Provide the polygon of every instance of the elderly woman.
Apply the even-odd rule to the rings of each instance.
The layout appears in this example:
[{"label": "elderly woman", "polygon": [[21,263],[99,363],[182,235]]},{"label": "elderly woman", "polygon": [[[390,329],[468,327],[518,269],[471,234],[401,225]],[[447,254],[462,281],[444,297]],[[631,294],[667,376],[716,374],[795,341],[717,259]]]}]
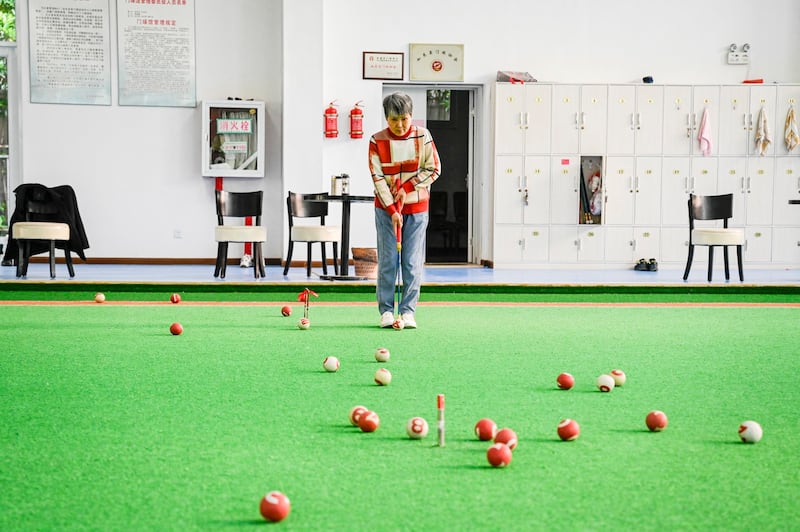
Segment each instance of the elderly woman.
[{"label": "elderly woman", "polygon": [[[439,156],[430,132],[426,129],[412,124],[413,104],[409,95],[397,92],[387,96],[382,102],[388,127],[372,135],[369,146],[369,164],[375,192],[375,217],[379,264],[376,291],[381,327],[416,328],[415,310],[419,297],[425,257],[425,238],[428,221],[428,207],[431,185],[441,173]],[[402,241],[400,257],[403,284],[402,295],[398,304],[399,319],[395,320],[393,314],[395,281],[397,274],[398,253],[397,238],[398,233]]]}]

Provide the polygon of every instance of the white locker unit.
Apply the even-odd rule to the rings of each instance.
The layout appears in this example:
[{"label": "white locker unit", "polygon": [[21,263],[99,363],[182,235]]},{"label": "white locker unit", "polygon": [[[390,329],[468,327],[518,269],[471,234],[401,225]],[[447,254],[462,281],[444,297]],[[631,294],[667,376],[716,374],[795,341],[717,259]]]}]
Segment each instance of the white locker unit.
[{"label": "white locker unit", "polygon": [[[497,128],[510,130],[496,135],[495,194],[495,265],[573,265],[598,264],[632,267],[639,258],[654,258],[667,267],[683,268],[688,250],[688,195],[734,193],[734,217],[730,225],[745,228],[745,261],[778,267],[800,263],[800,207],[788,204],[789,199],[800,199],[800,147],[789,153],[782,138],[787,112],[800,102],[800,85],[644,85],[622,84],[599,85],[553,84],[518,85],[498,84]],[[602,214],[583,215],[589,190],[581,190],[582,173],[593,173],[602,166]],[[761,154],[755,147],[761,110],[773,140]],[[707,112],[705,133],[712,149],[703,154],[699,138],[703,115]],[[708,259],[699,252],[694,261],[701,263]],[[543,128],[531,133],[535,123]]]},{"label": "white locker unit", "polygon": [[662,86],[648,85],[637,86],[625,85],[623,86],[609,86],[608,91],[609,110],[608,115],[607,154],[612,155],[659,155],[662,149],[663,127],[662,123],[664,90]]}]

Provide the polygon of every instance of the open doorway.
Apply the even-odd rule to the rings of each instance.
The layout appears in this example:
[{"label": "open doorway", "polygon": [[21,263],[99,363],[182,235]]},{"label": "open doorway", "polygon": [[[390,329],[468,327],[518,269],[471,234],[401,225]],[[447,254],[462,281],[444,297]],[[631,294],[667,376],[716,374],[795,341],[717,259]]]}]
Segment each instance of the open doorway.
[{"label": "open doorway", "polygon": [[384,96],[398,90],[408,93],[414,102],[413,122],[430,130],[439,153],[442,166],[442,174],[432,186],[429,213],[430,217],[426,242],[426,263],[432,264],[455,263],[467,263],[473,260],[471,248],[471,224],[474,215],[472,209],[473,202],[471,180],[474,164],[473,146],[475,89],[471,87],[444,86],[426,86],[422,85],[408,86],[385,85],[383,89]]}]

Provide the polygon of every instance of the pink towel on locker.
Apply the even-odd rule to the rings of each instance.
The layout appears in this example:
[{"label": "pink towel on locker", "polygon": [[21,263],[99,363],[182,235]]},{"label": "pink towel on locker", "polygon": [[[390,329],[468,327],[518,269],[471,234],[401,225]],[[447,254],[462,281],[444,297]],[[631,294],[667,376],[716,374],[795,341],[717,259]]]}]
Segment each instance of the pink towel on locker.
[{"label": "pink towel on locker", "polygon": [[709,109],[705,108],[702,116],[698,135],[699,147],[704,156],[710,156],[712,149],[712,142],[710,134],[710,126]]}]

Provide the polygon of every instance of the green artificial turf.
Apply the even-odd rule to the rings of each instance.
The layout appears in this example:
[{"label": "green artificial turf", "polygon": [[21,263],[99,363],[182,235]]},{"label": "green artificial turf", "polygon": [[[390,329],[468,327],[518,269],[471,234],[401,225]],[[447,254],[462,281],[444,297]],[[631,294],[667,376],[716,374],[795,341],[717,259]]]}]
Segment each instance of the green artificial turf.
[{"label": "green artificial turf", "polygon": [[[770,307],[419,306],[419,330],[378,330],[376,309],[365,305],[313,306],[309,331],[295,327],[302,308],[295,303],[293,317],[281,317],[278,304],[254,306],[130,305],[0,305],[2,352],[0,356],[0,529],[163,529],[250,528],[261,523],[258,501],[269,490],[282,490],[292,500],[292,513],[280,526],[286,529],[354,530],[595,529],[791,529],[800,527],[800,447],[798,443],[798,308]],[[486,461],[487,443],[475,440],[471,427],[484,416],[516,431],[520,441],[508,469],[492,469]],[[348,424],[349,409],[362,403],[380,414],[381,426],[375,433],[365,434]],[[391,349],[392,385],[382,388],[372,383],[376,347]],[[626,385],[605,395],[594,388],[595,377],[618,366],[629,375]],[[764,426],[764,440],[752,446],[738,442],[737,425],[750,418]],[[405,437],[404,425],[411,416],[424,416],[432,428],[428,438],[416,442]],[[575,442],[559,442],[555,428],[562,418],[576,418],[583,432]],[[436,395],[446,394],[446,446],[436,446]],[[670,424],[663,433],[649,433],[643,419],[653,408],[667,412]],[[578,384],[571,391],[556,390],[555,377],[564,370],[573,373]],[[335,354],[343,364],[337,373],[325,373],[321,360]],[[185,334],[173,337],[167,329],[174,320],[183,323]]]}]

